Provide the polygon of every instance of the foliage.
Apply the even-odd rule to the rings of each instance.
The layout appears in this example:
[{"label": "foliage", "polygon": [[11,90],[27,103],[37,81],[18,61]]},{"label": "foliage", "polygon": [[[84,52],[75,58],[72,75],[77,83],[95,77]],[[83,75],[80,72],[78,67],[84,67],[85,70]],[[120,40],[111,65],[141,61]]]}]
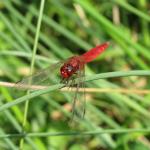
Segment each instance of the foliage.
[{"label": "foliage", "polygon": [[[72,96],[71,92],[57,90],[64,85],[59,83],[51,86],[45,90],[41,90],[26,94],[25,92],[20,90],[16,91],[11,88],[0,86],[1,93],[0,98],[0,149],[18,149],[23,136],[24,140],[22,145],[23,149],[28,150],[44,150],[48,149],[55,150],[63,150],[67,149],[74,150],[118,149],[146,150],[150,149],[149,134],[150,115],[149,112],[150,107],[149,94],[140,94],[140,92],[131,93],[130,90],[140,89],[139,90],[149,89],[149,80],[150,70],[149,72],[150,58],[149,52],[150,44],[150,35],[149,24],[150,20],[148,8],[150,4],[148,0],[141,0],[137,1],[129,0],[124,1],[114,0],[105,1],[103,0],[95,1],[87,0],[83,1],[79,0],[68,1],[64,0],[46,0],[43,8],[39,3],[44,4],[44,0],[38,1],[14,0],[1,0],[0,3],[0,66],[0,81],[16,82],[31,72],[33,72],[33,68],[39,70],[48,66],[60,60],[62,60],[76,54],[81,54],[98,44],[108,41],[111,43],[109,49],[98,58],[86,66],[86,87],[95,89],[95,92],[86,92],[86,113],[84,118],[75,118],[71,125],[68,120],[72,115],[68,109],[71,104]],[[125,89],[127,93],[113,92],[114,89],[119,89],[121,88]],[[101,90],[106,89],[113,89],[106,92],[96,92],[97,89]],[[27,122],[24,119],[24,110],[26,110]],[[44,12],[39,15],[39,11],[44,8]],[[39,20],[39,26],[40,32],[38,31],[37,24]],[[27,107],[24,102],[29,102]],[[40,16],[42,19],[40,23]]]}]

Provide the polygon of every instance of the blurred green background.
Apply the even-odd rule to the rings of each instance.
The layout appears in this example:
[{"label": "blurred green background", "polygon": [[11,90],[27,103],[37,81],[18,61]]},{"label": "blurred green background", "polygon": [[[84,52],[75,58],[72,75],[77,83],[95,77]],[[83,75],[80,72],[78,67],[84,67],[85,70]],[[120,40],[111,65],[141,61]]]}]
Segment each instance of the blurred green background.
[{"label": "blurred green background", "polygon": [[[149,70],[150,62],[150,1],[148,0],[121,0],[94,0],[46,0],[43,14],[37,52],[34,69],[39,70],[48,66],[58,61],[69,57],[75,54],[79,55],[101,43],[108,41],[111,43],[109,48],[98,58],[86,66],[86,76],[105,72],[118,71],[141,70]],[[104,92],[86,92],[86,113],[84,119],[78,118],[76,123],[72,127],[68,123],[68,115],[72,114],[68,110],[72,104],[67,102],[72,100],[72,95],[66,92],[53,91],[30,100],[25,131],[30,133],[35,132],[38,136],[26,137],[23,146],[23,150],[104,150],[150,150],[150,137],[149,132],[128,132],[120,134],[114,134],[106,131],[106,134],[94,134],[94,131],[103,131],[105,129],[112,129],[116,133],[124,129],[149,128],[150,124],[150,94],[128,93],[131,89],[149,89],[149,78],[138,76],[132,76],[134,77],[103,79],[86,83],[86,88],[101,89],[108,89],[123,88],[128,91],[126,94],[112,91]],[[25,76],[29,74],[31,60],[32,60],[32,53],[39,15],[40,5],[41,0],[0,0],[0,81],[7,82],[16,82]],[[22,124],[23,120],[25,103],[22,103],[0,113],[0,135],[10,135],[22,132]],[[16,92],[11,88],[0,86],[0,104],[2,107],[4,103],[12,102],[17,97],[21,97],[27,93],[20,91]],[[16,136],[6,138],[0,137],[0,150],[14,150],[18,149],[20,141],[20,137]],[[39,136],[38,132],[52,133],[52,135]],[[90,135],[80,135],[81,131],[91,131]],[[76,137],[72,131],[77,131]]]}]

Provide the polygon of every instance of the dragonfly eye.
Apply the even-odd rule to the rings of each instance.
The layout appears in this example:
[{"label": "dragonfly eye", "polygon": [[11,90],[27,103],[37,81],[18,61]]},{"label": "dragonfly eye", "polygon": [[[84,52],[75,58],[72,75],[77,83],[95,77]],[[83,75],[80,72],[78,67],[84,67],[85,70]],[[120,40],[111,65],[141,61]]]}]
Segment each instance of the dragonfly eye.
[{"label": "dragonfly eye", "polygon": [[73,67],[69,65],[68,67],[67,65],[67,70],[68,72],[72,72],[73,68]]}]

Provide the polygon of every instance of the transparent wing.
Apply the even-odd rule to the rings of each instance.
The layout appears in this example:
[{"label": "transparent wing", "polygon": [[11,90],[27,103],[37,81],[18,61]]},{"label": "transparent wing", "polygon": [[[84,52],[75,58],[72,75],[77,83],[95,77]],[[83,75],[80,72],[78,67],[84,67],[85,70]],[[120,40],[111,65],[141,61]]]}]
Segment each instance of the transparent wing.
[{"label": "transparent wing", "polygon": [[78,71],[76,77],[79,78],[79,79],[77,83],[73,88],[75,88],[74,98],[72,104],[72,121],[75,115],[76,116],[79,118],[83,118],[85,113],[86,103],[85,90],[85,86],[84,82],[85,78],[85,71],[84,66],[82,69]]},{"label": "transparent wing", "polygon": [[30,76],[28,76],[24,78],[20,81],[16,83],[14,87],[18,89],[18,88],[22,90],[28,90],[26,89],[35,90],[46,88],[50,85],[52,84],[56,84],[56,83],[60,82],[60,77],[59,72],[60,74],[60,68],[62,64],[63,66],[63,61],[61,61],[46,68],[41,70],[38,72]]}]

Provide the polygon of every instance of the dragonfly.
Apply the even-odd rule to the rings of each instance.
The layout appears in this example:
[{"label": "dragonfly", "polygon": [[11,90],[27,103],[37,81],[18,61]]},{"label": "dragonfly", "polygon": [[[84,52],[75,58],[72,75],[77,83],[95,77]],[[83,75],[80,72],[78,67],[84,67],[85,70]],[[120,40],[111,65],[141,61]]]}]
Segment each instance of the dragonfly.
[{"label": "dragonfly", "polygon": [[[52,65],[44,69],[43,69],[36,73],[32,75],[28,76],[24,78],[14,86],[20,89],[30,89],[35,90],[39,89],[44,86],[48,87],[55,84],[59,82],[63,83],[65,86],[75,90],[74,91],[74,97],[72,101],[72,109],[73,117],[75,113],[78,116],[83,117],[85,113],[85,90],[84,85],[85,69],[85,65],[90,62],[97,58],[109,45],[109,42],[105,42],[105,43],[98,45],[81,55],[76,55]],[[81,93],[79,90],[81,87],[83,90]],[[78,79],[77,81],[75,80]]]}]

